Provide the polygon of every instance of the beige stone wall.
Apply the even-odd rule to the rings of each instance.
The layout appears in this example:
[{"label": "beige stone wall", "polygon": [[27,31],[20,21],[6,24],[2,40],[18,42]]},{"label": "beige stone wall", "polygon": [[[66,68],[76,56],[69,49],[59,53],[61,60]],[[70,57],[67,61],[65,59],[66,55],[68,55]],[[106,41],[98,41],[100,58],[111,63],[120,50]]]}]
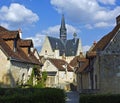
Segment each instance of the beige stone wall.
[{"label": "beige stone wall", "polygon": [[24,63],[13,61],[9,62],[11,61],[9,60],[8,59],[1,49],[0,50],[0,58],[1,56],[0,61],[0,83],[2,83],[2,86],[6,87],[5,86],[15,87],[16,85],[16,83],[21,83],[19,84],[23,83],[21,82],[26,83],[30,76],[32,71],[32,69],[34,65],[29,64],[25,63]]},{"label": "beige stone wall", "polygon": [[[42,71],[51,72],[57,72],[55,76],[48,76],[48,77],[46,82],[47,86],[51,87],[50,86],[54,87],[54,86],[58,87],[56,86],[63,87],[65,86],[65,84],[73,82],[74,74],[73,72],[58,71],[58,69],[48,60],[46,60],[43,67],[42,66]],[[53,80],[55,82],[50,82]]]},{"label": "beige stone wall", "polygon": [[49,42],[48,37],[46,37],[43,45],[40,52],[40,55],[47,57],[49,57],[53,58],[54,56],[54,52],[53,52]]},{"label": "beige stone wall", "polygon": [[10,79],[9,81],[8,75],[10,67],[10,63],[9,60],[6,59],[8,59],[6,55],[5,55],[1,49],[0,50],[0,83],[4,84],[9,85]]},{"label": "beige stone wall", "polygon": [[34,65],[29,64],[25,63],[23,63],[12,61],[11,64],[11,70],[10,68],[12,78],[10,79],[13,79],[12,82],[13,80],[12,85],[14,86],[17,84],[15,83],[23,84],[21,83],[25,84],[29,78],[32,72],[32,69]]},{"label": "beige stone wall", "polygon": [[79,38],[79,42],[77,52],[76,56],[77,56],[81,53],[79,52],[83,52],[82,43],[80,39]]},{"label": "beige stone wall", "polygon": [[74,79],[75,79],[74,74],[75,76],[74,72],[67,72],[67,80],[69,83],[73,83]]}]

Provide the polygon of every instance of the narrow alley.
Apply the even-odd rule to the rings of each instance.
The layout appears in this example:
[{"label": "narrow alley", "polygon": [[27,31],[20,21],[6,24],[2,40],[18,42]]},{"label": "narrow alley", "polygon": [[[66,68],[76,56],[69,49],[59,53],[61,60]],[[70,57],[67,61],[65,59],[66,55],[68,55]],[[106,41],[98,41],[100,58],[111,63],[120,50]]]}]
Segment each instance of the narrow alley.
[{"label": "narrow alley", "polygon": [[79,93],[76,91],[69,91],[65,93],[67,94],[67,96],[66,103],[79,103]]}]

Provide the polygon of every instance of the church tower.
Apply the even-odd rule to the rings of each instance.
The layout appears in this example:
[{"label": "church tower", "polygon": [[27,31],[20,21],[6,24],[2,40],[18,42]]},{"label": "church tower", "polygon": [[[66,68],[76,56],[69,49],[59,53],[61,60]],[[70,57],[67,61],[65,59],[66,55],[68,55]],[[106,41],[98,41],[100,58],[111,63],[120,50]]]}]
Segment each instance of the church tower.
[{"label": "church tower", "polygon": [[61,25],[60,30],[60,39],[65,43],[67,39],[67,30],[65,26],[65,24],[64,15],[62,15]]}]

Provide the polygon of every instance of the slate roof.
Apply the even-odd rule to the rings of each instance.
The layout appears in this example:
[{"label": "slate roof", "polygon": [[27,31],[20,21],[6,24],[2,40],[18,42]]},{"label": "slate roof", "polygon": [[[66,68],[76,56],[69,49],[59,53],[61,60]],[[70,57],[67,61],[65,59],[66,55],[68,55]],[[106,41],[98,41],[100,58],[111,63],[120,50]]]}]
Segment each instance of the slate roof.
[{"label": "slate roof", "polygon": [[53,51],[57,49],[61,50],[60,51],[60,55],[63,55],[65,48],[64,44],[63,43],[60,39],[53,37],[49,37],[48,35],[48,39],[50,43],[51,47]]},{"label": "slate roof", "polygon": [[55,49],[59,49],[60,53],[60,57],[61,56],[65,53],[66,56],[75,56],[76,55],[79,44],[79,39],[78,38],[65,41],[67,42],[65,43],[63,43],[63,41],[61,39],[53,37],[49,37],[48,35],[48,39],[50,43],[51,47],[54,52]]},{"label": "slate roof", "polygon": [[76,56],[79,43],[79,39],[77,38],[75,39],[67,40],[66,47],[65,45],[66,49],[65,52],[66,56]]},{"label": "slate roof", "polygon": [[72,68],[71,68],[67,62],[61,59],[54,59],[50,58],[48,59],[55,67],[56,65],[56,69],[57,67],[59,71],[65,71],[66,70],[65,65],[67,65],[67,69],[69,72],[73,72]]}]

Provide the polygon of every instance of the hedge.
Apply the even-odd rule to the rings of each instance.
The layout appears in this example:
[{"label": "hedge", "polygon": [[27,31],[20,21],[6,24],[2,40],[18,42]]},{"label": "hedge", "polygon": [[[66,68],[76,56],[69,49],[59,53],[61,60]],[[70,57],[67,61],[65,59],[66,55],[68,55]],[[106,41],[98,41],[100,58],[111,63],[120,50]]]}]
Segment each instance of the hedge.
[{"label": "hedge", "polygon": [[32,88],[24,89],[18,88],[20,89],[16,88],[18,89],[14,88],[16,89],[4,89],[0,88],[0,103],[65,103],[65,92],[62,90],[61,89],[49,88],[34,89]]},{"label": "hedge", "polygon": [[120,94],[84,94],[80,95],[80,98],[79,103],[120,103]]}]

